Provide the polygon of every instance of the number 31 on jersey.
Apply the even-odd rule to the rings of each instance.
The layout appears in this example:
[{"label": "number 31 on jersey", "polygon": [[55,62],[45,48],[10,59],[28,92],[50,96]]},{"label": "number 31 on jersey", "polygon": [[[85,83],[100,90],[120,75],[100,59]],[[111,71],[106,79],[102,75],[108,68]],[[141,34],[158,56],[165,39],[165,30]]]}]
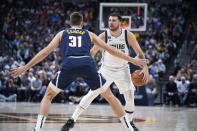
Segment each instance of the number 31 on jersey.
[{"label": "number 31 on jersey", "polygon": [[81,47],[82,46],[81,43],[82,36],[69,36],[70,43],[69,44],[70,47]]}]

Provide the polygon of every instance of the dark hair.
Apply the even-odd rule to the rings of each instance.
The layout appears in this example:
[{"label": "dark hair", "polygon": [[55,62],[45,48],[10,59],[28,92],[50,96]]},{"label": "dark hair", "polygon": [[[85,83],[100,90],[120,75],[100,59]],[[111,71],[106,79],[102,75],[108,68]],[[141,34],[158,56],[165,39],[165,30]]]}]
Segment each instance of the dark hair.
[{"label": "dark hair", "polygon": [[113,13],[112,13],[108,16],[111,17],[109,16],[117,17],[119,20],[120,22],[122,19],[122,18],[120,14],[115,12]]},{"label": "dark hair", "polygon": [[78,12],[73,12],[70,17],[70,24],[73,25],[79,26],[83,20],[83,16]]}]

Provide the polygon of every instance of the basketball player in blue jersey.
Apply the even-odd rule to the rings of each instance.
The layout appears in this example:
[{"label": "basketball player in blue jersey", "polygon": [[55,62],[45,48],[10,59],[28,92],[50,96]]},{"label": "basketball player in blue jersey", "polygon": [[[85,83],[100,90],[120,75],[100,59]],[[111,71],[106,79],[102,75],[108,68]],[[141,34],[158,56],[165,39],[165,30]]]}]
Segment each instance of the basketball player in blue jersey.
[{"label": "basketball player in blue jersey", "polygon": [[[107,52],[103,51],[102,54],[102,59],[101,61],[102,65],[99,71],[106,80],[106,85],[110,85],[114,82],[117,86],[121,94],[123,94],[125,99],[126,103],[125,107],[125,112],[124,111],[118,99],[114,96],[109,87],[105,92],[101,94],[108,102],[111,106],[116,115],[120,118],[125,116],[126,111],[126,115],[128,118],[132,127],[133,127],[134,131],[139,131],[136,127],[133,122],[134,104],[134,94],[135,88],[131,80],[131,74],[129,68],[128,62],[122,59],[115,57]],[[109,29],[102,33],[101,33],[99,37],[109,45],[114,47],[128,55],[137,53],[139,58],[145,59],[144,54],[135,38],[135,37],[132,33],[120,28],[121,22],[121,16],[117,13],[114,13],[110,14],[108,23],[109,25]],[[71,118],[67,121],[67,124],[66,124],[69,129],[70,125],[74,126],[74,123],[83,110],[88,107],[87,103],[91,100],[87,97],[92,97],[95,95],[91,92],[90,92],[85,96],[84,96],[75,111]],[[148,81],[149,74],[148,70],[148,66],[147,65],[142,68],[142,72],[141,73],[145,74],[143,80]],[[91,50],[91,55],[93,56],[97,53],[100,48],[99,46],[95,45],[94,46]],[[132,52],[128,52],[131,46]],[[137,68],[132,65],[131,68]]]},{"label": "basketball player in blue jersey", "polygon": [[[50,82],[48,86],[44,96],[41,102],[39,113],[36,125],[36,127],[32,130],[37,131],[41,131],[43,127],[45,121],[50,109],[52,99],[62,90],[68,87],[68,85],[78,77],[83,77],[86,82],[87,82],[91,89],[90,93],[95,95],[89,99],[93,99],[101,93],[105,91],[109,85],[106,85],[106,83],[97,72],[96,67],[92,58],[90,55],[90,50],[92,41],[96,45],[97,45],[104,50],[109,51],[113,55],[130,62],[141,67],[145,66],[148,60],[144,59],[132,58],[122,53],[116,49],[108,45],[93,33],[86,30],[82,29],[83,23],[83,16],[77,12],[73,12],[70,17],[70,22],[71,28],[60,31],[53,39],[49,44],[49,45],[36,54],[32,60],[25,65],[18,65],[18,68],[11,69],[10,74],[16,77],[21,74],[25,72],[48,56],[53,50],[59,46],[61,51],[62,57],[62,61],[61,68],[54,79]],[[63,131],[68,130],[63,126],[61,130]],[[128,123],[125,124],[129,124],[127,119],[123,121]]]}]

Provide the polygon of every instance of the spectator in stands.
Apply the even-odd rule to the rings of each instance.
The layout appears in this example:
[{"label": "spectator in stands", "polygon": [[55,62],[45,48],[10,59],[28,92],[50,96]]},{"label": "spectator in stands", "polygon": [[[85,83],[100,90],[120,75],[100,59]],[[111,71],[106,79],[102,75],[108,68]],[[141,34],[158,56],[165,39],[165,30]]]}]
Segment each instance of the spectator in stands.
[{"label": "spectator in stands", "polygon": [[197,43],[192,53],[191,57],[193,60],[197,60]]},{"label": "spectator in stands", "polygon": [[176,77],[177,81],[181,81],[181,77],[186,76],[187,73],[184,67],[182,67],[181,70],[179,70]]},{"label": "spectator in stands", "polygon": [[169,80],[167,84],[166,83],[166,88],[163,95],[164,99],[164,104],[167,104],[168,105],[170,100],[172,100],[172,101],[174,105],[177,104],[178,104],[178,98],[177,83],[176,85],[174,76],[171,75],[169,78]]},{"label": "spectator in stands", "polygon": [[4,74],[0,73],[0,94],[3,88],[3,75]]},{"label": "spectator in stands", "polygon": [[70,86],[69,99],[70,100],[75,103],[81,102],[80,101],[82,98],[89,90],[87,83],[80,77],[79,77],[73,82],[72,82]]},{"label": "spectator in stands", "polygon": [[194,23],[190,23],[189,26],[189,39],[191,44],[194,44],[195,42],[195,24]]},{"label": "spectator in stands", "polygon": [[176,62],[175,65],[174,69],[175,68],[173,75],[174,74],[176,76],[178,72],[181,68],[181,66],[179,62]]},{"label": "spectator in stands", "polygon": [[163,77],[164,74],[166,70],[166,67],[163,63],[161,59],[159,59],[157,63],[158,73],[158,74],[160,78]]},{"label": "spectator in stands", "polygon": [[195,106],[197,105],[197,75],[196,73],[193,77],[193,79],[191,83],[189,85],[189,89],[188,93],[189,91],[187,101],[186,103],[189,104],[191,104]]},{"label": "spectator in stands", "polygon": [[21,85],[21,81],[20,77],[15,78],[12,80],[14,80],[14,84],[18,91],[18,89],[19,89]]},{"label": "spectator in stands", "polygon": [[152,77],[156,79],[158,78],[158,68],[154,62],[151,66],[150,64],[149,71],[150,69],[150,75],[154,76]]},{"label": "spectator in stands", "polygon": [[186,81],[186,79],[183,75],[181,78],[181,81],[176,81],[178,90],[178,94],[180,102],[180,104],[183,104],[181,105],[185,104],[186,99],[188,94],[188,91],[189,81]]},{"label": "spectator in stands", "polygon": [[[31,88],[34,88],[32,87],[32,83],[36,78],[34,76],[33,72],[31,71],[29,72],[29,74],[28,74],[28,80],[30,81]],[[31,69],[30,69],[31,70]]]},{"label": "spectator in stands", "polygon": [[48,84],[49,83],[51,78],[52,78],[52,75],[48,74],[47,76],[47,73],[43,70],[42,70],[38,72],[40,77],[40,79],[42,82],[42,86],[39,92],[39,93],[36,94],[37,100],[38,101],[40,101],[44,95],[45,92],[47,88]]},{"label": "spectator in stands", "polygon": [[145,85],[147,94],[149,101],[149,105],[154,105],[154,101],[158,94],[156,83],[154,78],[150,75],[150,77],[147,84]]},{"label": "spectator in stands", "polygon": [[17,97],[17,93],[16,95],[17,91],[15,90],[17,90],[15,86],[14,87],[13,79],[10,79],[9,82],[7,82],[5,87],[3,87],[2,92],[2,94],[0,94],[0,100],[1,98],[4,102],[7,101],[15,101],[16,103]]},{"label": "spectator in stands", "polygon": [[35,80],[32,81],[31,89],[30,87],[29,90],[29,94],[30,98],[29,96],[29,101],[35,101],[36,99],[37,97],[38,99],[38,96],[42,87],[42,82],[39,75],[37,73],[35,76]]},{"label": "spectator in stands", "polygon": [[19,101],[28,101],[29,96],[28,95],[28,91],[30,88],[31,84],[29,80],[28,81],[28,77],[27,73],[23,75],[21,79],[21,83],[20,88],[17,89],[18,94],[19,98],[18,97]]}]

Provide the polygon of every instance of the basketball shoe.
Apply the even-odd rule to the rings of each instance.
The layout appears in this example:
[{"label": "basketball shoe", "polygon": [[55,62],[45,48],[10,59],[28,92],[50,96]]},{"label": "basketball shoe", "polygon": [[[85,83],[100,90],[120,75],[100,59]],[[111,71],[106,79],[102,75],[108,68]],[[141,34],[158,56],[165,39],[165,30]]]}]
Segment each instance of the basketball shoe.
[{"label": "basketball shoe", "polygon": [[130,123],[134,130],[135,131],[139,131],[139,130],[135,125],[132,120]]},{"label": "basketball shoe", "polygon": [[71,118],[69,118],[67,122],[62,126],[61,131],[69,131],[69,129],[74,127],[74,120]]}]

